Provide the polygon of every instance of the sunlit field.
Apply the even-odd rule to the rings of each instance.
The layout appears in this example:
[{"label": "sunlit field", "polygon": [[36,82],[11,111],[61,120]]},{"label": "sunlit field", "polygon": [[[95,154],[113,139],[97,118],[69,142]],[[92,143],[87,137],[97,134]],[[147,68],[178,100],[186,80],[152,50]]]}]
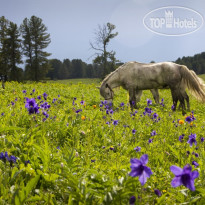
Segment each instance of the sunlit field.
[{"label": "sunlit field", "polygon": [[44,83],[30,83],[24,84],[12,82],[6,82],[6,90],[0,89],[0,204],[56,204],[83,205],[114,204],[118,205],[135,204],[205,204],[205,144],[204,140],[205,112],[205,104],[200,103],[190,96],[191,109],[184,117],[180,109],[173,113],[171,108],[172,103],[170,90],[160,90],[160,97],[161,103],[156,105],[149,90],[145,91],[139,104],[139,109],[131,111],[128,102],[128,92],[120,88],[115,89],[114,103],[112,107],[102,99],[97,88],[100,84],[99,79],[86,80],[51,81]]}]

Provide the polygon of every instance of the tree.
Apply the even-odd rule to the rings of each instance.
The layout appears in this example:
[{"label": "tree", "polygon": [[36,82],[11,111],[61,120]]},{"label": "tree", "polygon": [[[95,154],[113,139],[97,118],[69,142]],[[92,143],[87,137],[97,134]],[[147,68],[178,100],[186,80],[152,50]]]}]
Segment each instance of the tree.
[{"label": "tree", "polygon": [[46,76],[50,78],[52,80],[59,79],[59,72],[62,66],[62,62],[60,60],[56,59],[51,59],[50,61],[49,59],[49,63],[51,67],[51,68],[48,72]]},{"label": "tree", "polygon": [[113,32],[114,28],[115,30],[115,25],[111,24],[112,23],[107,23],[106,25],[100,26],[99,24],[98,29],[95,33],[95,39],[94,43],[90,42],[91,48],[95,50],[96,52],[95,54],[96,58],[92,61],[97,64],[102,65],[103,69],[102,76],[103,77],[111,71],[108,65],[109,65],[110,61],[113,69],[114,69],[113,65],[115,65],[116,61],[115,56],[115,52],[113,51],[108,52],[107,49],[108,44],[110,41],[112,39],[118,35],[118,32],[114,33]]},{"label": "tree", "polygon": [[51,55],[43,50],[49,45],[51,41],[50,38],[50,34],[47,33],[47,27],[42,23],[42,19],[39,18],[35,16],[33,16],[29,19],[25,18],[21,26],[22,37],[23,37],[24,54],[27,58],[26,63],[26,69],[30,79],[32,80],[39,81],[39,80],[44,78],[50,67],[48,61],[47,57]]},{"label": "tree", "polygon": [[7,31],[7,38],[5,42],[5,43],[7,47],[7,54],[8,66],[8,70],[10,78],[10,80],[16,80],[20,81],[22,76],[23,71],[21,68],[17,67],[18,64],[22,64],[23,63],[22,61],[21,44],[20,33],[18,28],[17,25],[12,22],[10,22]]},{"label": "tree", "polygon": [[7,49],[6,43],[7,35],[7,31],[9,22],[3,15],[0,19],[0,74],[5,75],[7,75],[8,70],[8,66]]},{"label": "tree", "polygon": [[82,78],[83,74],[83,63],[81,59],[73,59],[71,62],[71,78]]}]

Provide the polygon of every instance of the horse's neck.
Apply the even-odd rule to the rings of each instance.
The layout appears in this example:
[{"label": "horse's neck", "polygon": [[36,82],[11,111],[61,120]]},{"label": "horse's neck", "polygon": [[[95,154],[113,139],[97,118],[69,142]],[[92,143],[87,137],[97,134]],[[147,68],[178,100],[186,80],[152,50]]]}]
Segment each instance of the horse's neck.
[{"label": "horse's neck", "polygon": [[114,73],[110,78],[109,80],[108,78],[108,83],[109,85],[112,89],[117,87],[121,86],[120,77],[119,79],[119,74],[118,73]]}]

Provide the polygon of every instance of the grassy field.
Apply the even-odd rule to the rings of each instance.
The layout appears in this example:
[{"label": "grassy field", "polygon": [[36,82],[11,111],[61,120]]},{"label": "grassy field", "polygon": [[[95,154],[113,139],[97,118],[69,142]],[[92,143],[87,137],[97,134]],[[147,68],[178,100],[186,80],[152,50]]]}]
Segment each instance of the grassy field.
[{"label": "grassy field", "polygon": [[[190,204],[205,204],[205,148],[204,143],[205,109],[203,104],[190,97],[191,111],[184,117],[179,109],[173,113],[171,109],[172,103],[170,90],[160,90],[160,96],[163,100],[160,105],[156,105],[149,90],[144,92],[138,109],[131,112],[128,102],[128,93],[122,89],[115,89],[114,104],[112,108],[100,97],[99,90],[95,87],[100,85],[99,80],[95,79],[91,80],[86,80],[52,81],[45,83],[30,83],[24,84],[12,82],[7,82],[5,90],[0,89],[0,204],[70,204],[89,204],[97,205],[102,204]],[[153,104],[147,105],[147,99],[151,99]]]}]

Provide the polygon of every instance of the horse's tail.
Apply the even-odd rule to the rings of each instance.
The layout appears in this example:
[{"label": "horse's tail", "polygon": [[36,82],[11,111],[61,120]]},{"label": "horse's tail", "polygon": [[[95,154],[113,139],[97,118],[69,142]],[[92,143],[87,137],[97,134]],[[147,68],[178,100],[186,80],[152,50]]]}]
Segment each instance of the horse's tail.
[{"label": "horse's tail", "polygon": [[192,95],[198,100],[205,102],[205,85],[203,80],[197,76],[195,72],[188,69],[186,66],[182,65],[180,69],[180,71],[182,78],[182,84],[186,86],[189,90]]}]

